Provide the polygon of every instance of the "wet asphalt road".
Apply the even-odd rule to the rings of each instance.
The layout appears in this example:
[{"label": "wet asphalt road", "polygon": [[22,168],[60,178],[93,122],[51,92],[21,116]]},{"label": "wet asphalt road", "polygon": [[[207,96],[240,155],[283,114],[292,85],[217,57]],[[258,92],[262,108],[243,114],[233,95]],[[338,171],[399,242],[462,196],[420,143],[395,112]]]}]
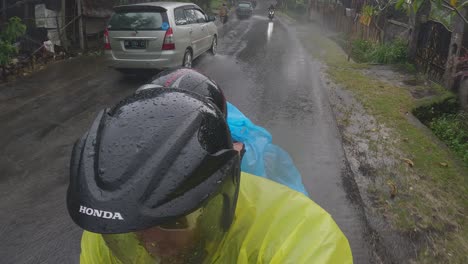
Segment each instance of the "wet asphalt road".
[{"label": "wet asphalt road", "polygon": [[[147,80],[140,78],[127,78],[103,66],[101,57],[84,57],[54,64],[34,76],[0,87],[0,263],[78,263],[80,232],[68,217],[65,206],[65,195],[68,179],[68,164],[72,143],[88,128],[98,111],[103,107],[110,106],[131,93]],[[325,86],[320,77],[320,64],[308,55],[297,39],[294,25],[286,18],[277,18],[270,23],[259,5],[255,15],[247,20],[230,19],[229,23],[220,27],[220,43],[218,56],[204,55],[194,62],[194,67],[216,80],[222,87],[228,99],[256,123],[265,127],[272,133],[274,142],[288,151],[302,174],[304,183],[313,199],[330,213],[347,236],[352,247],[355,263],[372,263],[372,249],[366,240],[367,232],[358,203],[352,199],[353,195],[339,134],[328,100]]]}]

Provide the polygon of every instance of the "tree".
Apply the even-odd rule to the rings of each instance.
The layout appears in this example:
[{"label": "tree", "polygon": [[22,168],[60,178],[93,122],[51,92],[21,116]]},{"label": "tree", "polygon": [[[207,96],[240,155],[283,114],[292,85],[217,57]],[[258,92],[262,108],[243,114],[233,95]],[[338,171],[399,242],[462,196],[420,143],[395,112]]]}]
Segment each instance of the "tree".
[{"label": "tree", "polygon": [[14,45],[18,38],[24,34],[26,30],[26,26],[22,22],[20,18],[16,17],[12,17],[6,24],[4,28],[0,33],[0,65],[2,68],[3,76],[5,79],[5,67],[10,64],[13,57],[15,55],[18,53],[18,48]]},{"label": "tree", "polygon": [[458,16],[466,23],[468,23],[468,19],[465,16],[463,10],[468,4],[468,0],[463,1],[453,0],[396,0],[395,7],[399,9],[402,8],[410,12],[417,13],[420,9],[422,7],[426,4],[431,5],[439,9],[445,9],[450,11]]}]

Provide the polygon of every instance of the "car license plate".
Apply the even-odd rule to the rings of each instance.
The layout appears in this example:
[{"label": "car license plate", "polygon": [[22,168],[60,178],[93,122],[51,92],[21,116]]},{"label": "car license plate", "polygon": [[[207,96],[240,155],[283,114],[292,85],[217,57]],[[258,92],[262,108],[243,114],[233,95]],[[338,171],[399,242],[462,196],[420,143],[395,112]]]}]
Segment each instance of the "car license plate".
[{"label": "car license plate", "polygon": [[127,49],[146,49],[146,40],[125,40],[124,43],[124,47]]}]

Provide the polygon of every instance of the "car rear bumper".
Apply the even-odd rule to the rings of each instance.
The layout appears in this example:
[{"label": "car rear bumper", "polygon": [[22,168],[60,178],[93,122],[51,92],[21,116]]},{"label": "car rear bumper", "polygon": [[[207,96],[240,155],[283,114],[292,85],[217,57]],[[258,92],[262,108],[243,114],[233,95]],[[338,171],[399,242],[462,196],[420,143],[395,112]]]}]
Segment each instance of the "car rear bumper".
[{"label": "car rear bumper", "polygon": [[153,59],[150,58],[142,60],[140,59],[119,59],[114,56],[110,50],[105,52],[106,61],[106,65],[112,68],[117,69],[163,69],[180,66],[182,65],[183,57],[183,53],[182,56],[175,51],[165,51],[159,58]]}]

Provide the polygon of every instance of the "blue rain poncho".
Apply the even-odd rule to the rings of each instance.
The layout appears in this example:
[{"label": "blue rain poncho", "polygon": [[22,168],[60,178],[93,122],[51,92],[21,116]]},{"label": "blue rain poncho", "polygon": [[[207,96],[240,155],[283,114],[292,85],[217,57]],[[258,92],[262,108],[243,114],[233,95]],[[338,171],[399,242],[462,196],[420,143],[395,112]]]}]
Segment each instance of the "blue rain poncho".
[{"label": "blue rain poncho", "polygon": [[227,110],[228,114],[227,120],[233,139],[240,142],[244,143],[246,151],[242,161],[241,167],[242,171],[272,180],[287,186],[308,196],[308,194],[303,184],[301,175],[297,169],[288,153],[277,145],[272,144],[272,135],[265,129],[256,125],[250,120],[238,109],[230,103],[227,103]]}]

